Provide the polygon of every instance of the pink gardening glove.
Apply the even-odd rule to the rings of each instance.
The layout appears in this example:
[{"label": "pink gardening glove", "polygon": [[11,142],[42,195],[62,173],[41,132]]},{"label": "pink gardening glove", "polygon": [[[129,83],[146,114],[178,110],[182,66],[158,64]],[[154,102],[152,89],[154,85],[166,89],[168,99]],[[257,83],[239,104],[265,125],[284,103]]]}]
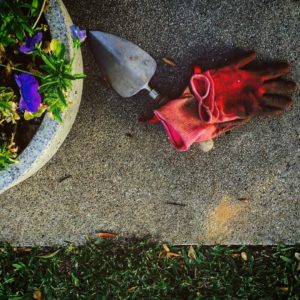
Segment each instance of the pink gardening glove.
[{"label": "pink gardening glove", "polygon": [[225,122],[215,123],[217,124],[207,123],[203,122],[199,117],[198,112],[198,102],[187,87],[180,98],[173,100],[154,111],[154,117],[146,122],[153,124],[161,121],[165,128],[171,142],[176,149],[180,151],[187,151],[193,143],[201,142],[209,140],[224,132],[242,124],[246,120],[236,120]]}]

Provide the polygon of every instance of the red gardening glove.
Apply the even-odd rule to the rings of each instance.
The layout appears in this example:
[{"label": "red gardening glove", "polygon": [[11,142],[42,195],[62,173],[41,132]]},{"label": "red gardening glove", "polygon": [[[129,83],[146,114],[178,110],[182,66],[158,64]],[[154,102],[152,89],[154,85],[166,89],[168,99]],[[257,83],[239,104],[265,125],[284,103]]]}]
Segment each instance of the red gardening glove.
[{"label": "red gardening glove", "polygon": [[251,118],[258,115],[272,115],[280,113],[287,107],[291,105],[292,101],[290,98],[280,94],[294,91],[298,86],[293,82],[280,79],[272,80],[290,72],[290,66],[285,63],[279,63],[271,67],[262,69],[257,71],[250,71],[241,69],[256,59],[256,54],[253,52],[222,68],[209,70],[202,74],[199,67],[195,67],[195,73],[191,78],[190,83],[192,91],[199,103],[198,111],[200,119],[205,122],[210,123],[229,121],[239,119]]},{"label": "red gardening glove", "polygon": [[188,88],[179,99],[175,99],[159,108],[154,111],[154,118],[148,121],[150,124],[160,120],[165,127],[172,143],[178,151],[183,151],[188,150],[193,143],[208,140],[224,132],[242,124],[248,121],[253,117],[259,115],[273,115],[281,112],[292,103],[291,98],[279,94],[294,91],[297,87],[294,82],[279,79],[270,81],[283,75],[289,72],[290,68],[288,64],[278,64],[269,68],[256,71],[244,70],[240,69],[256,59],[255,53],[252,53],[223,68],[214,70],[208,70],[202,74],[199,67],[195,67],[195,73],[191,78],[190,83],[192,94]]}]

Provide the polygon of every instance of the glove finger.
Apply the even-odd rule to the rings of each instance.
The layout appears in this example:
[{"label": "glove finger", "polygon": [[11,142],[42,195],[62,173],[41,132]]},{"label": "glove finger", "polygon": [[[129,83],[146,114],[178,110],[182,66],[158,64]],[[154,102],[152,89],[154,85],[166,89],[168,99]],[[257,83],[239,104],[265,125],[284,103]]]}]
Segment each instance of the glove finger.
[{"label": "glove finger", "polygon": [[247,65],[256,59],[256,53],[254,52],[250,52],[232,61],[228,64],[228,67],[241,68]]},{"label": "glove finger", "polygon": [[292,99],[289,97],[283,95],[271,94],[266,94],[262,97],[261,104],[264,110],[265,106],[266,107],[283,109],[289,107],[292,103]]},{"label": "glove finger", "polygon": [[261,111],[258,113],[259,115],[268,116],[274,116],[279,115],[283,112],[281,108],[271,107],[266,106],[264,107],[263,107]]},{"label": "glove finger", "polygon": [[283,80],[278,79],[280,80],[276,80],[265,82],[262,86],[262,90],[263,94],[269,93],[270,94],[282,94],[289,93],[293,92],[297,90],[297,86],[295,82],[291,81]]},{"label": "glove finger", "polygon": [[266,67],[263,69],[257,72],[263,79],[265,81],[277,78],[285,74],[289,73],[290,69],[290,65],[286,63],[278,63],[272,66]]}]

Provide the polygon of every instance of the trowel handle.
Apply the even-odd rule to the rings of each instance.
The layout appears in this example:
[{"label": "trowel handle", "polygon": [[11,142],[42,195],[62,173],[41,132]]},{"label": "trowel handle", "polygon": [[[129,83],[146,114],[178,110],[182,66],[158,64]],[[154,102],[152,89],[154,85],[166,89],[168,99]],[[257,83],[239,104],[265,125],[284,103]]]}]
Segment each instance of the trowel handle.
[{"label": "trowel handle", "polygon": [[156,99],[161,96],[160,95],[155,89],[153,89],[149,88],[151,87],[147,87],[147,89],[149,92],[149,96],[153,99],[155,100]]},{"label": "trowel handle", "polygon": [[156,106],[159,107],[168,102],[169,100],[169,98],[160,94],[154,89],[151,89],[148,85],[146,88],[149,92],[149,96],[153,99],[154,99]]}]

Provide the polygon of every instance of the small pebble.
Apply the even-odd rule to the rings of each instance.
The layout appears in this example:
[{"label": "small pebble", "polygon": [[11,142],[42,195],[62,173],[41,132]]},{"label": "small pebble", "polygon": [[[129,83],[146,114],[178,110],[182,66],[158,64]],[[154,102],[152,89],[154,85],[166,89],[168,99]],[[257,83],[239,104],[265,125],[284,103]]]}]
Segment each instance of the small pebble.
[{"label": "small pebble", "polygon": [[199,145],[200,149],[204,152],[208,152],[213,149],[214,145],[214,141],[212,139],[210,140],[199,143]]}]

